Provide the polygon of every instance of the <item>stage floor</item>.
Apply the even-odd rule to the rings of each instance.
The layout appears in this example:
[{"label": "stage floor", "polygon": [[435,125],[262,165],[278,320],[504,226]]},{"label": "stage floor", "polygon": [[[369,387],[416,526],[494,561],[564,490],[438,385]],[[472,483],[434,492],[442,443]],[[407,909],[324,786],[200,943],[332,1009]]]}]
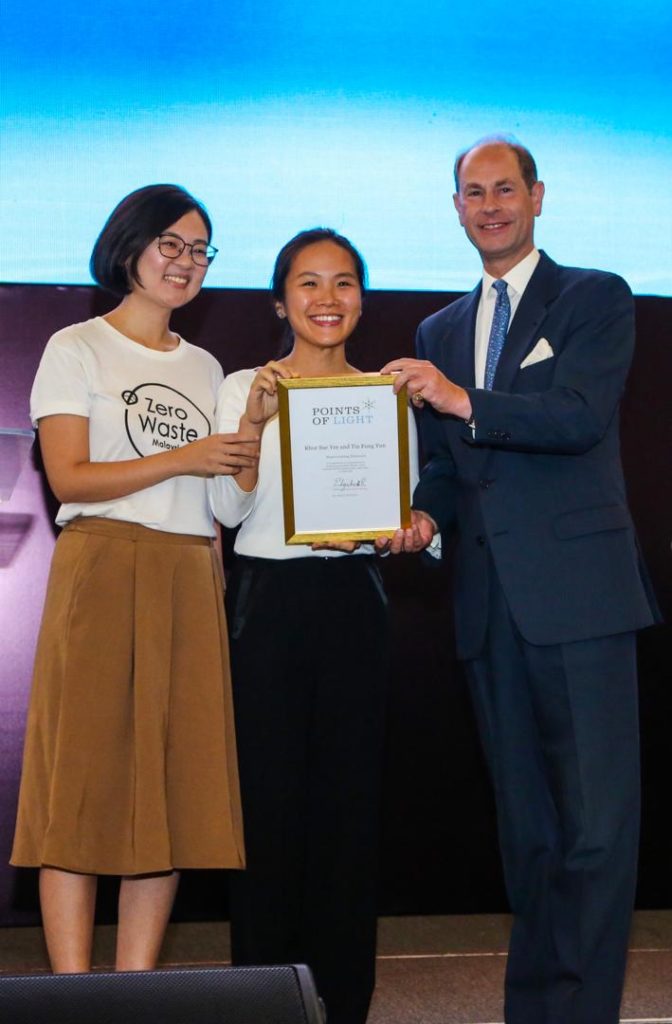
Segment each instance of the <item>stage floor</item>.
[{"label": "stage floor", "polygon": [[[378,983],[368,1024],[502,1024],[502,987],[510,918],[503,915],[471,915],[382,918],[379,924]],[[635,914],[628,971],[621,1020],[623,1024],[672,1024],[672,911],[640,911]],[[228,961],[229,951],[228,925],[224,922],[171,924],[162,951],[161,966],[222,965]],[[28,973],[48,970],[41,932],[38,928],[0,929],[0,971],[7,973]],[[96,929],[94,960],[97,967],[108,967],[113,963],[114,927],[104,925]]]}]

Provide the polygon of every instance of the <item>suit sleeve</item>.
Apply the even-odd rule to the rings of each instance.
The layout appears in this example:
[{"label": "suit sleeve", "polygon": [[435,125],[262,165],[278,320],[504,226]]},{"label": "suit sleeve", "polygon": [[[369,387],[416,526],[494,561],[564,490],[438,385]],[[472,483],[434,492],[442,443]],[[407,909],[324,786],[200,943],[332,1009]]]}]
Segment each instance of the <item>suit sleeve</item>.
[{"label": "suit sleeve", "polygon": [[[436,523],[441,534],[445,535],[452,530],[455,520],[456,493],[455,486],[456,467],[442,428],[443,417],[430,407],[426,406],[418,414],[418,427],[423,465],[418,483],[413,496],[413,507],[430,515]],[[422,328],[421,324],[416,336],[416,354],[419,359],[427,358]]]},{"label": "suit sleeve", "polygon": [[464,438],[469,443],[519,451],[578,454],[588,451],[603,438],[616,412],[622,396],[634,349],[634,305],[632,295],[626,283],[615,275],[585,278],[576,285],[573,296],[565,295],[563,301],[572,303],[563,337],[550,339],[555,351],[553,375],[550,387],[533,393],[516,393],[468,389],[476,425],[473,438]]}]

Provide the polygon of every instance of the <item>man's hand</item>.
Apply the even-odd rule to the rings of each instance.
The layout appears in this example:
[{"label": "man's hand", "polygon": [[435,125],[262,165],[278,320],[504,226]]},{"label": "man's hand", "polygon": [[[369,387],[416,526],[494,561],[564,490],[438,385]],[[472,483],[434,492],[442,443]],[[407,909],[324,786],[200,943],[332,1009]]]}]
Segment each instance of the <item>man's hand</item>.
[{"label": "man's hand", "polygon": [[472,415],[471,403],[467,392],[447,378],[430,361],[407,358],[401,358],[387,363],[380,372],[384,374],[397,373],[393,391],[397,393],[403,385],[407,385],[409,395],[413,405],[420,409],[426,401],[439,412],[453,415],[468,422]]},{"label": "man's hand", "polygon": [[403,552],[410,553],[417,553],[427,548],[438,531],[438,527],[432,518],[424,512],[417,510],[412,510],[411,514],[412,522],[409,528],[395,531],[392,537],[380,537],[375,540],[375,547],[378,553],[385,553],[398,554]]}]

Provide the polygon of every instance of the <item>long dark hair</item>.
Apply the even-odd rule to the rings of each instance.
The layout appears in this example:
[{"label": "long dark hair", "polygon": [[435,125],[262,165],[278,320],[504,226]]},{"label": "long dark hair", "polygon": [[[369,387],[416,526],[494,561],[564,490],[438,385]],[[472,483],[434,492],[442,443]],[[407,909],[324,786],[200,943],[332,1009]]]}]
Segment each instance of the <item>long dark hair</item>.
[{"label": "long dark hair", "polygon": [[[301,231],[288,241],[279,252],[275,261],[270,290],[273,302],[284,302],[286,281],[295,257],[306,247],[324,241],[332,242],[348,252],[352,258],[362,295],[364,294],[367,284],[367,270],[363,257],[349,239],[328,227],[316,227]],[[286,321],[278,358],[286,357],[292,349],[294,338],[291,326]]]},{"label": "long dark hair", "polygon": [[362,294],[365,292],[367,281],[366,265],[361,255],[352,243],[333,229],[324,227],[316,227],[299,232],[282,247],[276,259],[271,282],[271,293],[274,301],[283,302],[285,297],[285,285],[287,277],[294,259],[305,247],[324,241],[330,241],[347,251],[352,257]]}]

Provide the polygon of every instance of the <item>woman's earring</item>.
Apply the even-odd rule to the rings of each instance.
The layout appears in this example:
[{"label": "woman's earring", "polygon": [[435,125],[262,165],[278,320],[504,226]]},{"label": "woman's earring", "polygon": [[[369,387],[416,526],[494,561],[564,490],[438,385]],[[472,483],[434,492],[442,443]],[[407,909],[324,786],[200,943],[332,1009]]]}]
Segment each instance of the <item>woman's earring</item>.
[{"label": "woman's earring", "polygon": [[283,308],[279,303],[275,308],[276,309],[276,313],[279,318],[283,319],[287,316]]}]

